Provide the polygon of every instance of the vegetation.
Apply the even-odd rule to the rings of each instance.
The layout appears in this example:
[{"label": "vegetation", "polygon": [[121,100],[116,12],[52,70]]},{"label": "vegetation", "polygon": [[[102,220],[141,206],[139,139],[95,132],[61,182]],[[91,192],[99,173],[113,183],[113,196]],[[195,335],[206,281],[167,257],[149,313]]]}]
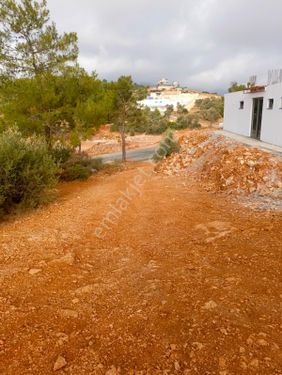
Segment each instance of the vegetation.
[{"label": "vegetation", "polygon": [[57,179],[56,177],[59,171],[58,167],[49,153],[46,144],[43,139],[33,136],[26,138],[16,129],[9,129],[0,135],[0,212],[4,213],[8,213],[16,207],[36,207],[42,200],[44,192],[55,185]]},{"label": "vegetation", "polygon": [[192,114],[186,113],[188,114],[183,114],[178,117],[175,123],[171,125],[171,128],[178,130],[185,129],[193,129],[200,128],[201,126],[199,122],[199,116],[196,114]]},{"label": "vegetation", "polygon": [[44,136],[50,148],[59,139],[67,141],[80,150],[81,140],[89,135],[103,123],[109,119],[109,115],[112,110],[114,95],[109,84],[98,79],[95,73],[90,75],[77,65],[77,37],[75,33],[69,33],[59,34],[54,23],[50,22],[46,0],[22,0],[18,2],[11,0],[0,0],[1,7],[0,14],[0,71],[1,75],[0,96],[0,110],[2,114],[0,128],[4,129],[13,124],[17,125],[24,135],[30,135],[34,133]]},{"label": "vegetation", "polygon": [[[174,113],[173,106],[167,106],[164,116],[157,110],[152,111],[148,108],[144,108],[136,112],[134,117],[131,119],[130,126],[131,131],[135,133],[157,134],[161,134],[169,129],[176,130],[201,128],[200,120],[206,120],[213,123],[223,117],[224,107],[224,102],[222,97],[216,97],[212,98],[208,98],[199,100],[196,101],[196,112],[191,113],[182,105],[178,104],[176,112],[177,118],[175,122],[170,121],[172,113]],[[116,130],[115,126],[112,130]]]},{"label": "vegetation", "polygon": [[[136,107],[132,117],[128,116],[126,129],[130,131],[131,134],[139,133],[154,134],[162,134],[169,129],[176,130],[201,128],[200,120],[205,120],[214,123],[223,117],[224,107],[224,101],[222,97],[214,97],[210,98],[202,99],[196,101],[196,111],[191,113],[182,105],[178,104],[176,111],[175,112],[172,105],[168,106],[163,116],[157,109],[152,111],[148,108],[136,109]],[[171,117],[174,112],[177,117],[175,122],[171,121]],[[118,130],[117,126],[113,125],[112,130]]]},{"label": "vegetation", "polygon": [[99,80],[95,73],[89,74],[77,65],[77,37],[75,33],[59,34],[54,23],[50,21],[46,0],[0,0],[0,135],[1,139],[0,152],[0,209],[4,212],[8,212],[15,206],[36,206],[42,199],[45,191],[59,179],[66,180],[88,177],[92,171],[101,169],[101,161],[93,161],[81,153],[81,140],[91,135],[101,124],[110,120],[113,110],[115,93],[114,84]]},{"label": "vegetation", "polygon": [[170,116],[173,114],[174,110],[174,106],[172,105],[167,105],[166,107],[165,116],[164,114],[165,118],[170,119]]},{"label": "vegetation", "polygon": [[0,105],[0,109],[4,116],[1,120],[2,128],[6,128],[11,124],[16,124],[25,135],[36,134],[43,135],[50,146],[59,139],[64,141],[69,140],[72,145],[80,148],[81,140],[89,135],[103,123],[108,120],[111,109],[113,98],[113,94],[106,88],[104,83],[98,80],[95,74],[89,75],[82,69],[77,66],[65,68],[59,75],[45,74],[44,77],[37,77],[6,80],[2,87],[2,100]]},{"label": "vegetation", "polygon": [[[148,109],[143,109],[141,122],[145,128],[144,131],[146,134],[150,134],[154,135],[163,133],[169,128],[170,124],[169,118],[165,117],[167,116],[162,116],[158,109],[151,111]],[[138,128],[136,130],[138,133]]]},{"label": "vegetation", "polygon": [[177,114],[180,115],[188,114],[188,111],[186,107],[185,109],[185,106],[180,104],[179,102],[177,105]]},{"label": "vegetation", "polygon": [[51,149],[49,149],[49,152],[56,164],[61,165],[67,161],[71,156],[73,152],[73,149],[69,146],[62,143],[58,141],[53,145]]},{"label": "vegetation", "polygon": [[78,53],[77,41],[77,37],[76,33],[69,33],[59,34],[54,23],[50,22],[49,11],[47,8],[47,0],[35,1],[37,0],[22,0],[18,2],[13,0],[0,0],[0,12],[1,36],[0,51],[1,73],[4,76],[14,77],[19,75],[27,77],[40,76],[48,72],[54,74],[68,62],[76,61]]},{"label": "vegetation", "polygon": [[180,146],[176,140],[175,139],[172,131],[168,130],[165,134],[164,138],[160,143],[158,150],[154,153],[153,159],[156,163],[160,161],[166,157],[169,156],[174,153],[178,152],[180,148]]},{"label": "vegetation", "polygon": [[212,98],[200,99],[196,101],[196,106],[198,115],[201,119],[209,121],[212,123],[216,122],[218,120],[223,117],[224,113],[224,102],[223,97],[214,97]]},{"label": "vegetation", "polygon": [[114,122],[116,125],[121,137],[122,151],[122,160],[125,161],[126,159],[126,134],[129,130],[129,123],[130,119],[134,114],[135,110],[137,109],[136,104],[136,100],[134,100],[134,85],[132,80],[130,76],[121,76],[118,80],[115,86],[115,90],[114,107],[115,111]]},{"label": "vegetation", "polygon": [[[76,32],[59,34],[55,24],[51,22],[46,0],[0,0],[0,134],[3,147],[0,151],[3,162],[0,167],[0,209],[7,211],[15,205],[34,205],[38,204],[45,190],[52,186],[57,179],[65,180],[82,179],[89,177],[93,170],[102,169],[102,162],[97,160],[93,161],[81,152],[81,142],[91,136],[102,124],[112,123],[112,129],[120,131],[123,160],[126,160],[126,135],[138,133],[161,134],[167,131],[163,144],[167,143],[164,156],[173,152],[178,148],[169,129],[200,128],[199,118],[215,119],[221,111],[220,103],[199,103],[199,114],[188,113],[187,109],[179,104],[176,111],[170,105],[163,116],[158,110],[152,111],[147,108],[139,108],[137,102],[145,97],[147,93],[146,87],[135,84],[130,76],[122,76],[115,82],[100,80],[95,72],[89,74],[77,64],[78,49]],[[170,121],[172,113],[177,113],[176,123]],[[21,152],[17,155],[17,145]],[[11,158],[10,165],[7,157]]]},{"label": "vegetation", "polygon": [[131,76],[122,76],[116,81],[118,82],[112,84],[113,94],[114,92],[112,117],[113,123],[113,130],[118,130],[120,134],[121,138],[122,150],[122,160],[125,161],[126,159],[126,134],[129,133],[134,134],[136,130],[138,130],[139,125],[142,121],[143,117],[142,109],[138,108],[137,101],[143,99],[146,94],[146,90],[142,87],[135,85],[132,80]]},{"label": "vegetation", "polygon": [[230,86],[228,90],[229,93],[240,91],[242,91],[246,89],[247,88],[245,84],[239,84],[236,82],[231,82]]},{"label": "vegetation", "polygon": [[101,159],[92,159],[86,154],[81,153],[79,154],[74,154],[66,161],[61,165],[60,179],[64,181],[83,180],[89,178],[92,173],[102,169],[103,167],[103,163]]},{"label": "vegetation", "polygon": [[43,126],[46,139],[50,145],[53,122],[56,116],[56,122],[59,122],[59,113],[65,105],[60,100],[60,94],[57,76],[64,76],[64,71],[68,63],[75,62],[78,54],[77,37],[75,33],[69,33],[59,34],[54,23],[50,22],[49,13],[46,0],[22,0],[18,2],[11,0],[0,0],[0,16],[1,30],[0,53],[1,91],[2,97],[0,110],[4,115],[4,121],[20,126],[24,124],[23,128],[31,132],[42,130],[38,128]]}]

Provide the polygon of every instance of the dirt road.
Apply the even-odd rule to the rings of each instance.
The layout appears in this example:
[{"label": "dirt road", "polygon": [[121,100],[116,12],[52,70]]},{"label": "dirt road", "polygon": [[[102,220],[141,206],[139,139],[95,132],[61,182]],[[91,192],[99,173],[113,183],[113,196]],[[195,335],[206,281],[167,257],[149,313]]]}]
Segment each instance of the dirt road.
[{"label": "dirt road", "polygon": [[268,212],[257,213],[227,202],[224,197],[205,192],[184,177],[150,176],[151,165],[144,165],[142,171],[134,168],[109,176],[101,175],[83,183],[66,184],[61,187],[59,200],[55,203],[0,226],[0,286],[0,373],[6,375],[45,374],[60,373],[80,375],[85,374],[200,374],[227,374],[282,375],[282,286],[281,281],[282,241],[282,214]]}]

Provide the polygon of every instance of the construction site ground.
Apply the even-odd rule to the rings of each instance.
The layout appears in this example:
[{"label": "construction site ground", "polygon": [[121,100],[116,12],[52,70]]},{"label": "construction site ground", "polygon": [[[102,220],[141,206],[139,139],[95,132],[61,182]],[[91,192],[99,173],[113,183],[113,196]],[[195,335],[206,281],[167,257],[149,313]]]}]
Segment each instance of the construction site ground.
[{"label": "construction site ground", "polygon": [[206,191],[187,174],[168,176],[153,172],[154,166],[148,164],[130,164],[124,169],[112,174],[101,173],[84,182],[67,183],[59,186],[59,197],[56,202],[32,212],[12,218],[0,225],[0,319],[0,373],[7,375],[88,374],[106,375],[127,374],[146,375],[169,374],[202,375],[282,375],[282,281],[281,277],[282,245],[282,213],[269,210],[255,211],[232,202],[221,192]]},{"label": "construction site ground", "polygon": [[220,134],[224,136],[235,140],[247,145],[261,149],[265,151],[268,151],[274,154],[276,154],[282,156],[282,147],[278,146],[268,143],[252,138],[233,133],[225,130],[218,130],[218,134]]}]

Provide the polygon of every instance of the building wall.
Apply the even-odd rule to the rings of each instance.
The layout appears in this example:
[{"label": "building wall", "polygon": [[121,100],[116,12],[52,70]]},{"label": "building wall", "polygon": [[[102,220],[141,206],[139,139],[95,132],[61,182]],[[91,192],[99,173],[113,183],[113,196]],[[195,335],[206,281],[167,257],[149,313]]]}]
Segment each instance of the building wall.
[{"label": "building wall", "polygon": [[[271,85],[272,86],[267,86],[265,92],[251,94],[242,92],[229,93],[225,95],[224,124],[224,129],[228,131],[246,136],[250,136],[251,132],[253,108],[253,98],[264,97],[261,132],[261,140],[265,142],[277,145],[282,147],[282,83]],[[274,105],[273,109],[268,109],[268,99],[272,98],[274,99]],[[240,109],[240,101],[244,101],[244,109]]]},{"label": "building wall", "polygon": [[[246,136],[250,136],[251,124],[251,111],[252,101],[246,100],[246,94],[240,91],[241,92],[230,93],[225,95],[224,116],[224,129],[228,131]],[[244,110],[239,109],[240,101],[244,101]]]},{"label": "building wall", "polygon": [[[261,136],[261,140],[275,145],[282,146],[282,84],[276,84],[274,85],[268,86],[264,96],[265,100],[264,101],[263,118]],[[268,103],[268,99],[274,98],[274,105],[273,110],[267,109]]]}]

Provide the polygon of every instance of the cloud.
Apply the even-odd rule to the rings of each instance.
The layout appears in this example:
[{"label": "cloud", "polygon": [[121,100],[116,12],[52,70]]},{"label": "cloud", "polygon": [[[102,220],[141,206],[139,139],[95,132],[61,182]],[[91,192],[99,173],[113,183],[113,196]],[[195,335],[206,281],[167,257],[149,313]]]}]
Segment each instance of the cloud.
[{"label": "cloud", "polygon": [[269,69],[282,67],[282,52],[281,47],[282,24],[281,20],[282,8],[282,0],[207,0],[177,0],[173,2],[166,0],[79,0],[48,0],[51,16],[61,31],[77,31],[79,39],[80,54],[79,61],[89,71],[96,70],[100,77],[108,79],[115,79],[122,74],[131,74],[136,82],[152,83],[163,77],[180,81],[182,85],[205,90],[224,91],[232,80],[246,82],[250,75],[257,74],[263,78]]}]

